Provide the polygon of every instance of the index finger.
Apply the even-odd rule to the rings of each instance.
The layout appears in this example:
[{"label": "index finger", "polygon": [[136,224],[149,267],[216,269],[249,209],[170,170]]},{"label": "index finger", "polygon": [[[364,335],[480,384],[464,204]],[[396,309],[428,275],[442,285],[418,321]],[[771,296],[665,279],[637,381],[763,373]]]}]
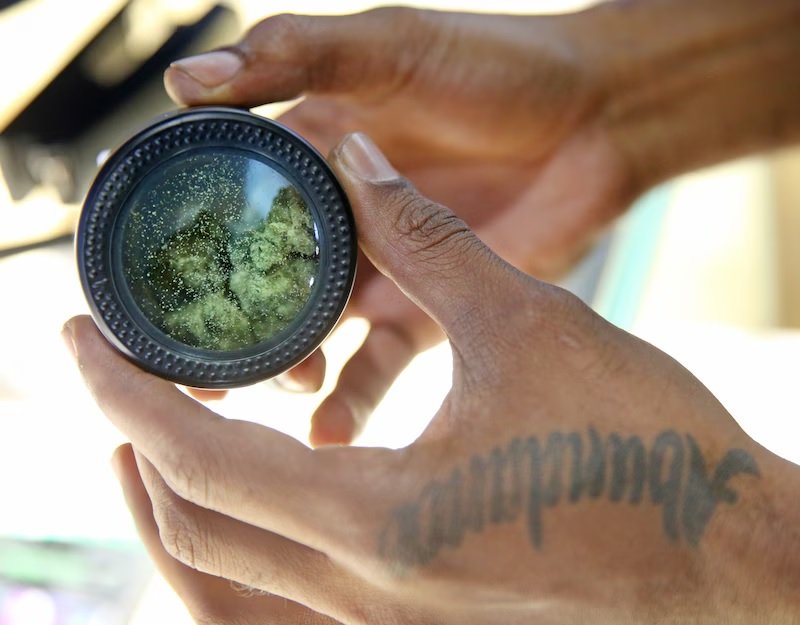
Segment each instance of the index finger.
[{"label": "index finger", "polygon": [[438,31],[431,23],[435,18],[432,13],[409,8],[391,7],[343,16],[274,15],[255,25],[240,42],[232,46],[174,62],[165,73],[165,87],[174,101],[184,105],[217,104],[256,105],[293,99],[306,93],[379,93],[395,87],[414,61],[423,57]]},{"label": "index finger", "polygon": [[225,419],[181,392],[171,383],[148,374],[129,362],[108,344],[88,316],[71,319],[65,326],[65,333],[72,342],[81,371],[99,406],[108,417],[154,465],[173,491],[181,497],[201,506],[285,536],[331,555],[351,554],[358,543],[352,528],[361,527],[371,488],[365,465],[373,472],[394,457],[390,451],[347,448],[314,451],[286,435],[254,423]]}]

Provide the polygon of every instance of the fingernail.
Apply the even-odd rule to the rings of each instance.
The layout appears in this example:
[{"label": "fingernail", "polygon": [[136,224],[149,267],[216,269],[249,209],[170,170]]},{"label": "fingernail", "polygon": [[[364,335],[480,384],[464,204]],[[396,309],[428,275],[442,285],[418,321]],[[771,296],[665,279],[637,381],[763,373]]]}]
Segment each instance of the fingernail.
[{"label": "fingernail", "polygon": [[180,70],[202,85],[208,88],[215,88],[231,80],[241,69],[243,65],[242,59],[235,53],[228,51],[214,51],[179,60],[170,65]]},{"label": "fingernail", "polygon": [[62,328],[61,332],[61,336],[65,344],[73,359],[77,360],[77,350],[75,342],[73,333],[70,322],[66,322]]},{"label": "fingernail", "polygon": [[344,164],[357,177],[368,182],[384,182],[397,179],[399,175],[386,158],[370,138],[362,133],[355,133],[348,136],[343,142],[340,148],[340,155]]}]

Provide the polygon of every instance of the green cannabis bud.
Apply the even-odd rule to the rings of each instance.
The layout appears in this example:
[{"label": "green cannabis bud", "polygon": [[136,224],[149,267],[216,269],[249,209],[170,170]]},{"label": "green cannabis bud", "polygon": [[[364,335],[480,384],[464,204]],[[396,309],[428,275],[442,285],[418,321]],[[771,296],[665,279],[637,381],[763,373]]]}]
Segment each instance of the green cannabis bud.
[{"label": "green cannabis bud", "polygon": [[188,345],[208,350],[233,350],[255,344],[276,335],[289,326],[308,301],[318,268],[317,245],[311,214],[299,193],[293,187],[283,187],[278,191],[265,218],[253,227],[235,233],[216,212],[201,209],[188,225],[171,235],[160,249],[151,256],[152,262],[147,271],[150,288],[162,312],[159,326],[172,337]]}]

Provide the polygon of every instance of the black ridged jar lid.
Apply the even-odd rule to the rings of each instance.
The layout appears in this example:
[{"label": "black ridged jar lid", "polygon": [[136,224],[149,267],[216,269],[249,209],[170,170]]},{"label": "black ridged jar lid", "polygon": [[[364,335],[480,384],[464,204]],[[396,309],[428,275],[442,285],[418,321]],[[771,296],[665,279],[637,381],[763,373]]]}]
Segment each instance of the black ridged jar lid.
[{"label": "black ridged jar lid", "polygon": [[219,107],[200,107],[165,115],[129,140],[107,159],[89,190],[78,225],[77,254],[80,277],[95,322],[109,341],[137,365],[163,378],[197,388],[229,388],[253,383],[286,371],[312,353],[336,325],[346,305],[354,280],[357,254],[355,226],[347,198],[324,158],[307,142],[284,126],[243,110]]}]

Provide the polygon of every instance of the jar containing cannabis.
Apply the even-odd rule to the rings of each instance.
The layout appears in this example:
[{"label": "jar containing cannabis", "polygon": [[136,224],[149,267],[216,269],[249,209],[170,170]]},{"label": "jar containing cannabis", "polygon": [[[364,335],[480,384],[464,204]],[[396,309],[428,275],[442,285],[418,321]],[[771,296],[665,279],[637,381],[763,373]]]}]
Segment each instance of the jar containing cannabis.
[{"label": "jar containing cannabis", "polygon": [[97,325],[113,345],[144,369],[175,382],[202,388],[230,388],[272,377],[294,366],[315,350],[339,320],[352,288],[356,262],[355,226],[346,196],[323,157],[307,142],[283,126],[243,110],[203,106],[162,117],[115,151],[105,163],[87,195],[78,227],[77,256],[82,285]]}]

